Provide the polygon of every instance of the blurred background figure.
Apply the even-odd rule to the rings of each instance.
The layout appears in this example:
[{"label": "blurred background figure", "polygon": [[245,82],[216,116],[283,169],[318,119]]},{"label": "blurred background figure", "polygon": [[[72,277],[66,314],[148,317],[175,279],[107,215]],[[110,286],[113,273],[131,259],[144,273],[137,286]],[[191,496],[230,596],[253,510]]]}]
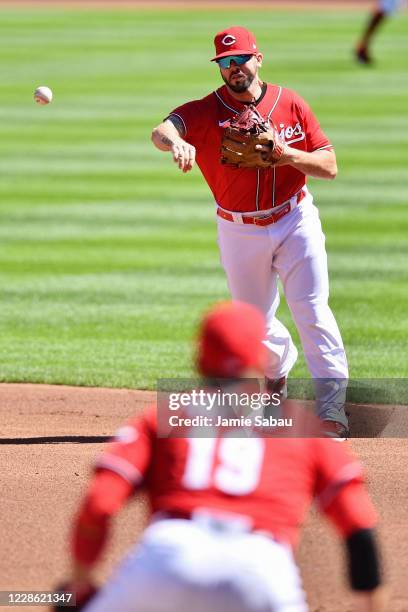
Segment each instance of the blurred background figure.
[{"label": "blurred background figure", "polygon": [[386,20],[388,16],[396,11],[403,2],[405,0],[377,0],[376,5],[370,14],[369,19],[355,50],[355,56],[358,62],[365,64],[373,64],[373,59],[371,53],[371,48],[372,40],[380,25]]},{"label": "blurred background figure", "polygon": [[[334,525],[344,541],[348,561],[350,585],[356,595],[353,610],[360,612],[382,612],[384,608],[375,532],[376,514],[364,485],[361,467],[346,445],[326,438],[233,437],[216,429],[212,430],[213,437],[194,437],[194,428],[189,428],[190,437],[158,437],[156,406],[152,407],[120,429],[97,461],[95,472],[75,519],[72,534],[72,573],[64,587],[77,593],[77,608],[92,612],[307,612],[308,608],[293,553],[305,515],[313,500],[321,511]],[[265,317],[252,306],[242,303],[226,303],[215,306],[203,319],[198,338],[197,364],[200,375],[208,377],[227,375],[237,380],[250,374],[262,377],[267,355],[263,342],[266,329]],[[102,552],[111,530],[111,519],[132,495],[142,488],[148,493],[152,517],[141,539],[105,586],[95,594],[92,571]]]}]

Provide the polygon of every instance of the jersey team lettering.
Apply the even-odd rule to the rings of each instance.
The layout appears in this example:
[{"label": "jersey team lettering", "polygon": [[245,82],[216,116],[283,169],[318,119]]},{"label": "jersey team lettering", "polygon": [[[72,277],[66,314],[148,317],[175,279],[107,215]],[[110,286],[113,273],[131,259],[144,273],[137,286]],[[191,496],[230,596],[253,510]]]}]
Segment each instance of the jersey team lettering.
[{"label": "jersey team lettering", "polygon": [[279,131],[278,131],[280,138],[286,142],[286,144],[292,144],[300,141],[305,139],[305,133],[300,123],[298,121],[294,127],[290,126],[285,127],[285,124],[281,123],[279,126]]}]

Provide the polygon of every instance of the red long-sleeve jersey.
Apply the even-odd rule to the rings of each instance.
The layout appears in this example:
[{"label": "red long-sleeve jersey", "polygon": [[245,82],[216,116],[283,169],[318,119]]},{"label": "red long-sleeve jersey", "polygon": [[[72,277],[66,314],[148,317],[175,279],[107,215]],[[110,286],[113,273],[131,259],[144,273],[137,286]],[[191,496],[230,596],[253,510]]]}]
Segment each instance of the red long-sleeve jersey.
[{"label": "red long-sleeve jersey", "polygon": [[244,517],[251,529],[270,533],[276,539],[296,546],[299,532],[312,501],[332,520],[341,534],[346,537],[358,529],[374,527],[376,515],[363,483],[363,474],[361,466],[346,444],[323,438],[233,438],[226,435],[213,438],[157,438],[156,408],[151,408],[119,430],[116,436],[96,462],[96,472],[75,524],[73,543],[74,557],[83,564],[91,564],[97,559],[107,537],[109,518],[116,513],[134,492],[143,487],[149,495],[152,513],[162,512],[186,515],[200,509],[222,514],[229,513]]}]

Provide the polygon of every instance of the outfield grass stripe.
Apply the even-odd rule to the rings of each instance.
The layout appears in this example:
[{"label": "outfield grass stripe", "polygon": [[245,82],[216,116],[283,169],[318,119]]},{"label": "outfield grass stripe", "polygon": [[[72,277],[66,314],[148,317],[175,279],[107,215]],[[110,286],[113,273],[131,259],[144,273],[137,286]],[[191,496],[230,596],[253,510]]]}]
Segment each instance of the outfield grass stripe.
[{"label": "outfield grass stripe", "polygon": [[[198,171],[183,177],[168,157],[152,148],[150,130],[174,107],[189,99],[201,97],[220,85],[217,67],[210,63],[213,33],[231,24],[230,11],[95,11],[1,10],[0,35],[1,70],[0,145],[0,380],[152,388],[157,378],[191,375],[192,338],[199,315],[209,304],[228,295],[224,273],[218,259],[213,200]],[[353,377],[408,376],[406,349],[408,321],[405,313],[408,300],[406,187],[407,183],[408,15],[402,13],[389,22],[376,41],[377,68],[366,71],[352,62],[352,46],[365,20],[365,12],[250,11],[234,10],[234,21],[255,30],[265,57],[263,78],[294,88],[309,101],[336,147],[340,172],[335,182],[309,181],[326,232],[331,276],[331,304],[343,333]],[[40,84],[51,86],[56,97],[51,105],[42,109],[32,102],[33,89]],[[290,329],[299,348],[300,342],[284,300],[278,315]],[[308,375],[302,355],[292,373],[296,376]]]}]

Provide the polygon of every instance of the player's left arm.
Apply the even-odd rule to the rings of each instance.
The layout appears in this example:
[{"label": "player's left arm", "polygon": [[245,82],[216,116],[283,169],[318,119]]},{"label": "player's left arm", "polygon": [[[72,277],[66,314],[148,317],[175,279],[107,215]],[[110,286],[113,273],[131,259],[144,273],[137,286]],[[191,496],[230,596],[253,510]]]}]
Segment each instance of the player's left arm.
[{"label": "player's left arm", "polygon": [[376,530],[376,514],[368,494],[362,482],[352,481],[340,487],[327,506],[323,510],[328,519],[332,522],[344,540],[350,588],[352,589],[354,601],[353,612],[385,612],[388,596],[388,590],[384,583],[382,574],[380,552]]},{"label": "player's left arm", "polygon": [[347,449],[331,440],[322,439],[316,441],[315,445],[318,468],[318,477],[316,489],[318,506],[335,527],[340,536],[344,539],[348,569],[350,589],[354,592],[354,612],[384,612],[387,598],[387,591],[383,583],[379,548],[376,534],[377,516],[364,482],[364,478],[361,466]]},{"label": "player's left arm", "polygon": [[307,176],[324,179],[333,180],[337,175],[337,166],[336,155],[332,145],[320,125],[312,110],[305,100],[293,92],[293,106],[295,110],[299,126],[302,126],[304,150],[298,149],[285,144],[283,154],[277,165],[290,165]]},{"label": "player's left arm", "polygon": [[276,166],[286,165],[290,165],[298,170],[307,176],[324,179],[332,180],[336,178],[337,174],[337,165],[335,153],[333,149],[327,149],[310,152],[304,151],[285,145],[283,154]]}]

